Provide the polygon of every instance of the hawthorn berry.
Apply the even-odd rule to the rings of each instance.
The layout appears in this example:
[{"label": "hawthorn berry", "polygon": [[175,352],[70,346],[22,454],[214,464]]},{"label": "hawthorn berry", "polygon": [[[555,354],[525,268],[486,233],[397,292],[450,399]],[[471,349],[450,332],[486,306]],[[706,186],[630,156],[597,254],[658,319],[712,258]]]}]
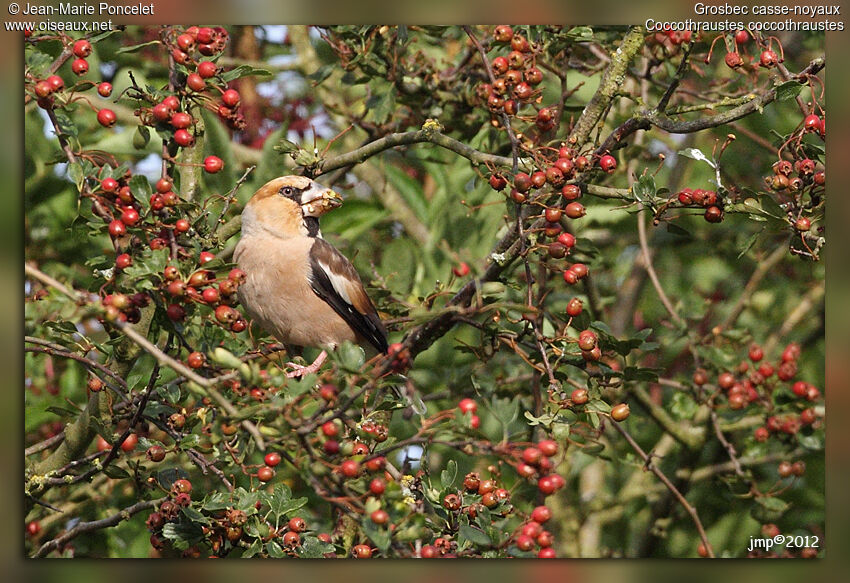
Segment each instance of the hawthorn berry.
[{"label": "hawthorn berry", "polygon": [[469,274],[470,270],[469,265],[465,262],[461,262],[452,269],[453,274],[458,277],[464,277]]},{"label": "hawthorn berry", "polygon": [[98,94],[102,97],[107,98],[111,96],[113,88],[111,84],[107,82],[103,82],[97,85],[97,90]]},{"label": "hawthorn berry", "polygon": [[73,44],[72,51],[75,56],[79,58],[84,58],[89,56],[92,52],[92,45],[88,40],[84,39],[79,39]]},{"label": "hawthorn berry", "polygon": [[546,506],[541,505],[534,508],[531,514],[531,519],[535,522],[542,524],[548,521],[552,518],[552,513],[550,509]]},{"label": "hawthorn berry", "polygon": [[114,220],[109,223],[108,230],[109,234],[113,237],[118,237],[126,234],[126,225],[122,221],[118,220]]},{"label": "hawthorn berry", "polygon": [[135,449],[138,442],[138,436],[134,433],[130,433],[121,444],[120,447],[124,452],[129,452]]},{"label": "hawthorn berry", "polygon": [[87,73],[89,69],[89,65],[85,58],[78,58],[73,61],[71,65],[72,72],[77,76],[81,76]]},{"label": "hawthorn berry", "polygon": [[565,207],[564,212],[569,218],[574,219],[578,219],[584,216],[586,213],[585,207],[581,203],[575,202],[571,202]]},{"label": "hawthorn berry", "polygon": [[367,559],[372,557],[372,549],[367,545],[363,544],[359,544],[352,547],[352,553],[355,558],[360,559]]},{"label": "hawthorn berry", "polygon": [[115,124],[117,120],[117,116],[112,110],[104,108],[98,111],[97,116],[97,120],[99,124],[107,128],[111,127]]},{"label": "hawthorn berry", "polygon": [[704,214],[704,218],[707,222],[712,223],[720,223],[723,219],[723,212],[719,207],[715,206],[709,206],[706,210]]},{"label": "hawthorn berry", "polygon": [[348,478],[353,478],[358,476],[360,472],[360,465],[357,461],[353,460],[345,460],[339,465],[340,472],[344,476]]},{"label": "hawthorn berry", "polygon": [[237,107],[240,103],[241,98],[239,93],[235,90],[229,89],[222,94],[221,98],[223,103],[228,107],[233,108]]},{"label": "hawthorn berry", "polygon": [[544,530],[536,537],[536,541],[538,545],[545,549],[551,547],[554,543],[554,536],[549,531]]},{"label": "hawthorn berry", "polygon": [[195,351],[189,354],[187,358],[187,363],[190,368],[196,369],[200,368],[205,365],[206,361],[206,357],[203,353]]},{"label": "hawthorn berry", "polygon": [[192,73],[187,76],[186,84],[192,91],[199,92],[203,91],[206,87],[206,82],[202,76],[196,73]]},{"label": "hawthorn berry", "polygon": [[778,62],[778,58],[775,52],[771,50],[766,50],[761,53],[759,61],[761,66],[767,68],[771,68],[775,66]]},{"label": "hawthorn berry", "polygon": [[529,464],[533,465],[537,464],[540,460],[542,456],[542,452],[536,447],[526,447],[522,452],[521,456],[524,461]]},{"label": "hawthorn berry", "polygon": [[730,52],[726,54],[724,59],[727,66],[733,70],[743,66],[744,63],[743,60],[738,52]]},{"label": "hawthorn berry", "polygon": [[622,422],[629,417],[630,411],[629,405],[625,403],[621,403],[614,406],[611,410],[611,415],[612,419],[618,422]]},{"label": "hawthorn berry", "polygon": [[518,549],[522,551],[527,552],[533,550],[536,544],[533,538],[524,534],[520,534],[516,539],[515,543]]},{"label": "hawthorn berry", "polygon": [[604,172],[609,173],[613,172],[617,166],[617,162],[615,158],[609,154],[607,154],[599,158],[599,166]]},{"label": "hawthorn berry", "polygon": [[374,495],[379,496],[385,492],[386,488],[386,484],[384,480],[376,477],[377,478],[373,478],[369,484],[369,491]]},{"label": "hawthorn berry", "polygon": [[183,129],[178,129],[174,134],[174,140],[179,146],[184,147],[189,147],[194,144],[194,138],[187,130]]},{"label": "hawthorn berry", "polygon": [[134,209],[130,208],[122,211],[120,219],[126,226],[132,226],[136,224],[140,220],[139,213]]},{"label": "hawthorn berry", "polygon": [[257,472],[257,478],[262,482],[267,482],[273,479],[275,472],[273,468],[266,466],[262,466]]},{"label": "hawthorn berry", "polygon": [[502,44],[509,43],[512,39],[514,34],[512,28],[507,25],[498,25],[494,30],[493,36],[495,41]]},{"label": "hawthorn berry", "polygon": [[132,265],[132,258],[128,253],[124,253],[117,256],[115,264],[117,269],[122,270]]},{"label": "hawthorn berry", "polygon": [[462,413],[473,413],[477,412],[477,403],[473,399],[469,398],[464,398],[458,403],[458,407]]}]

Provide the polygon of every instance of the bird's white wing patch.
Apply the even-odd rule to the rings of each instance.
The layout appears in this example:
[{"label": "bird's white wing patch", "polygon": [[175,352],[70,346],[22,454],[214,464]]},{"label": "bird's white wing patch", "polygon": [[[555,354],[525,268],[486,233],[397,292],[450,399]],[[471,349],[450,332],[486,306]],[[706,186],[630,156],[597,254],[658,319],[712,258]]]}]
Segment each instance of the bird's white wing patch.
[{"label": "bird's white wing patch", "polygon": [[318,263],[319,267],[323,270],[334,289],[341,298],[350,305],[354,305],[348,292],[349,281],[344,277],[332,271],[326,263],[319,261]]}]

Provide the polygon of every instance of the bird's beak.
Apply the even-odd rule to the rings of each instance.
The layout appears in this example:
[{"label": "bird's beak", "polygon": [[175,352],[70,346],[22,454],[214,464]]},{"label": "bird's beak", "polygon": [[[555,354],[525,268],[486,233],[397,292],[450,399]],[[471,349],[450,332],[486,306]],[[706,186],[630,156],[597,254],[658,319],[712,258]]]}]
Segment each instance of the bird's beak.
[{"label": "bird's beak", "polygon": [[342,205],[343,201],[340,195],[330,189],[325,189],[320,195],[303,204],[305,214],[309,216],[318,217],[333,209]]}]

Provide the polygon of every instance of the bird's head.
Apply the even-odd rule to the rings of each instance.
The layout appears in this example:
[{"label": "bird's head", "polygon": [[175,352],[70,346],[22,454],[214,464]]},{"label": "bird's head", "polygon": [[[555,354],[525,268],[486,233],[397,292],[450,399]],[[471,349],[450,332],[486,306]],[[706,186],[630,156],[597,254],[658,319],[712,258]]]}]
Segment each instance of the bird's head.
[{"label": "bird's head", "polygon": [[301,235],[320,236],[318,229],[318,217],[342,204],[342,199],[336,192],[320,185],[307,177],[291,175],[276,178],[263,185],[252,197],[243,211],[242,229],[244,234],[259,229],[284,237]]}]

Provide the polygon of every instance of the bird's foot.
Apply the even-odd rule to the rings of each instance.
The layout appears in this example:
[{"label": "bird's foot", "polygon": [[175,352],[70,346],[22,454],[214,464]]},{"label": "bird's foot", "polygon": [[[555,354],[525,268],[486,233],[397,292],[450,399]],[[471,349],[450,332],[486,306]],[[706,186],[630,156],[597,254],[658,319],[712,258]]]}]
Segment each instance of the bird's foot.
[{"label": "bird's foot", "polygon": [[295,378],[302,377],[308,374],[316,373],[327,358],[327,352],[323,350],[315,360],[309,365],[305,366],[290,362],[286,363],[286,365],[295,369],[285,374],[287,378]]}]

